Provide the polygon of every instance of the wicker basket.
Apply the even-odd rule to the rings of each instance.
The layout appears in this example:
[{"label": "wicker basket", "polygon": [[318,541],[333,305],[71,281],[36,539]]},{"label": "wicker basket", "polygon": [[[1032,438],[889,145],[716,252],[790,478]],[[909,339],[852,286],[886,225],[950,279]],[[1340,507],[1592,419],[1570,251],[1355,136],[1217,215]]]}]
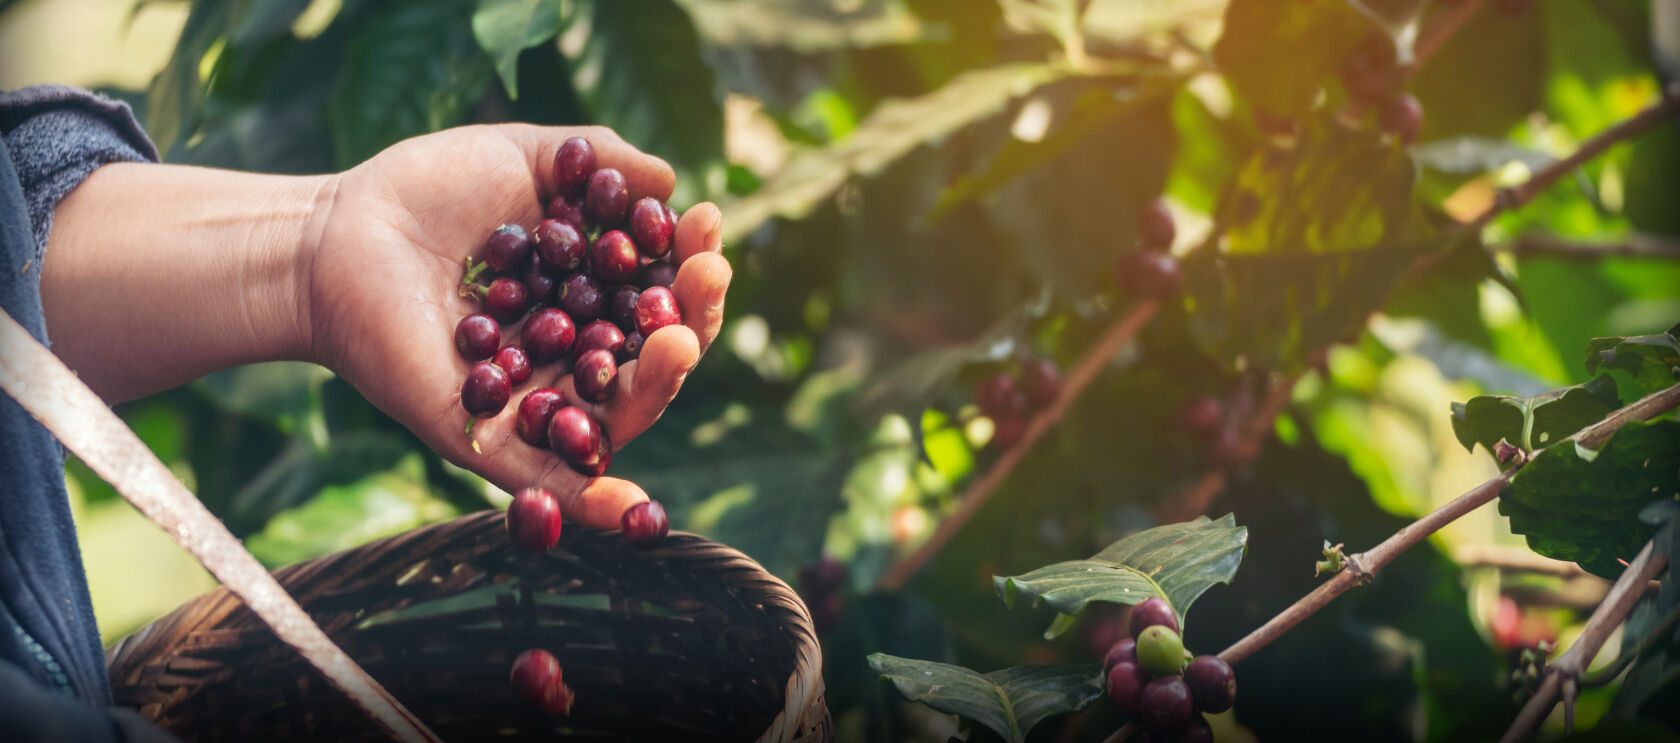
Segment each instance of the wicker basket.
[{"label": "wicker basket", "polygon": [[[788,587],[739,551],[694,535],[674,532],[658,549],[631,551],[618,536],[570,528],[550,555],[521,554],[507,540],[499,511],[475,514],[276,571],[276,577],[337,643],[446,740],[733,741],[829,741],[833,736],[821,676],[821,654],[807,609]],[[373,724],[267,629],[235,596],[220,588],[184,605],[112,647],[107,658],[117,704],[135,709],[187,741],[383,741]],[[578,699],[570,716],[549,717],[518,704],[507,682],[511,661],[520,651],[540,647],[556,654]]]}]

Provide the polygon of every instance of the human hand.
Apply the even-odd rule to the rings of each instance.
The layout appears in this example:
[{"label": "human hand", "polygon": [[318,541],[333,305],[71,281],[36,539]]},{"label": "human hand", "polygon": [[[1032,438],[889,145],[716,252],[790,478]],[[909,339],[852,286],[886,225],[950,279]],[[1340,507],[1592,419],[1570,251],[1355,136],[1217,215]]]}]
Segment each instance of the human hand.
[{"label": "human hand", "polygon": [[[551,385],[601,420],[618,448],[656,422],[720,327],[725,293],[733,272],[721,253],[721,214],[713,204],[699,204],[680,216],[671,260],[679,265],[674,290],[686,324],[662,328],[646,339],[639,358],[620,367],[617,393],[605,403],[584,403],[571,393],[573,380],[554,365],[539,367],[498,416],[479,420],[464,434],[470,417],[459,402],[461,384],[469,365],[453,349],[454,327],[461,317],[479,310],[475,301],[461,297],[460,284],[466,258],[478,256],[490,232],[505,222],[532,228],[542,217],[542,198],[553,193],[553,155],[566,137],[583,136],[595,147],[601,167],[614,167],[625,174],[631,197],[669,198],[675,178],[666,162],[636,151],[607,128],[561,128],[509,124],[458,128],[403,141],[335,179],[314,249],[301,267],[312,359],[332,369],[443,456],[509,491],[537,485],[558,495],[565,515],[590,528],[617,528],[624,510],[648,497],[635,483],[609,477],[588,478],[563,465],[553,453],[527,445],[514,434],[517,403],[530,389]],[[503,344],[518,339],[518,326],[503,328]]]}]

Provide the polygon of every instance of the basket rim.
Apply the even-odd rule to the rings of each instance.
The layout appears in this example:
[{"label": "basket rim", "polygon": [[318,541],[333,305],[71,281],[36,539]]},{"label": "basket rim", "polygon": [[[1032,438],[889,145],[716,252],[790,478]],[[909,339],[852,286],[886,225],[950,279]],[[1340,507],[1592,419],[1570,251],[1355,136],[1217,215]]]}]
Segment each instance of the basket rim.
[{"label": "basket rim", "polygon": [[[635,552],[653,558],[680,559],[699,557],[714,563],[725,563],[739,575],[732,581],[739,589],[754,593],[754,603],[778,609],[787,614],[782,624],[792,643],[793,667],[784,686],[782,707],[756,742],[773,743],[797,739],[807,709],[824,697],[821,648],[807,605],[790,586],[740,550],[696,533],[673,530],[659,546]],[[343,550],[271,570],[272,575],[290,592],[287,582],[295,576],[310,576],[334,564],[357,561],[357,556],[389,549],[396,543],[422,540],[442,530],[491,528],[485,522],[504,520],[504,510],[492,508],[429,524]],[[105,653],[106,666],[113,669],[146,644],[149,635],[157,628],[171,626],[184,614],[230,601],[245,605],[224,584],[192,598],[113,643]],[[603,539],[618,532],[588,530],[590,538]]]}]

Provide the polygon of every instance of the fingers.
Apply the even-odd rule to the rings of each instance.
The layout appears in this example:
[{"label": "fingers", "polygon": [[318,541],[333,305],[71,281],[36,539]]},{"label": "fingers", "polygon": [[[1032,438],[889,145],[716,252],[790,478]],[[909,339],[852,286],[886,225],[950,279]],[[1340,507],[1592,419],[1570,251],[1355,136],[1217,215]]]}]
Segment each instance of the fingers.
[{"label": "fingers", "polygon": [[681,216],[677,225],[675,245],[672,257],[673,262],[681,264],[694,255],[707,252],[716,253],[721,250],[721,232],[722,214],[716,206],[708,201],[691,208]]},{"label": "fingers", "polygon": [[623,514],[635,504],[648,501],[649,497],[638,485],[622,479],[603,477],[589,480],[583,489],[563,490],[550,489],[559,498],[562,514],[586,528],[607,530],[620,528]]},{"label": "fingers", "polygon": [[695,255],[680,266],[673,288],[684,323],[697,336],[700,352],[704,352],[716,338],[723,322],[725,298],[732,276],[732,268],[720,253],[708,252]]},{"label": "fingers", "polygon": [[547,127],[524,124],[503,125],[506,132],[524,151],[542,192],[546,196],[555,193],[553,165],[555,155],[562,143],[570,137],[581,136],[590,142],[597,155],[597,167],[618,169],[626,177],[631,201],[646,196],[652,196],[662,201],[669,199],[675,184],[674,170],[664,160],[642,152],[624,141],[612,129],[596,126],[570,127]]}]

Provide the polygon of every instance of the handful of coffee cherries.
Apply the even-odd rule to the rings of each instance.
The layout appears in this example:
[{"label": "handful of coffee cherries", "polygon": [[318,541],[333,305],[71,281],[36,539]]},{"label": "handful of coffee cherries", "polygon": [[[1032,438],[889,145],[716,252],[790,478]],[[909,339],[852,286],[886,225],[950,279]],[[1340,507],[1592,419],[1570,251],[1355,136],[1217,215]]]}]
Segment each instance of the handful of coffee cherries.
[{"label": "handful of coffee cherries", "polygon": [[1204,655],[1188,660],[1180,634],[1178,618],[1170,605],[1159,597],[1152,597],[1132,607],[1130,622],[1131,636],[1118,641],[1106,654],[1104,665],[1108,698],[1123,712],[1139,722],[1145,731],[1133,741],[1181,741],[1185,743],[1212,743],[1213,734],[1202,713],[1220,713],[1232,707],[1236,690],[1234,672],[1229,664],[1215,655]]},{"label": "handful of coffee cherries", "polygon": [[[453,335],[458,354],[471,365],[462,384],[461,406],[476,419],[493,417],[506,409],[514,388],[529,382],[536,368],[554,365],[574,380],[570,394],[555,386],[532,389],[518,402],[515,431],[524,443],[551,451],[574,470],[590,478],[606,473],[614,450],[609,431],[583,404],[608,402],[617,391],[619,365],[638,357],[645,339],[661,328],[684,322],[672,287],[678,270],[670,260],[678,217],[672,207],[650,196],[630,203],[626,177],[614,168],[597,168],[596,152],[586,139],[574,136],[561,144],[552,167],[557,191],[546,205],[545,218],[533,228],[504,223],[490,234],[477,260],[468,260],[461,286],[462,295],[480,301],[481,311],[462,318]],[[543,488],[526,488],[517,493],[506,514],[506,529],[513,544],[525,552],[546,553],[558,543],[563,520],[558,498]],[[515,659],[509,680],[521,699],[549,714],[569,714],[574,694],[562,681],[558,660],[544,649],[530,649]],[[624,541],[638,549],[656,546],[669,532],[668,518],[658,501],[646,501],[627,510],[621,520]]]}]

